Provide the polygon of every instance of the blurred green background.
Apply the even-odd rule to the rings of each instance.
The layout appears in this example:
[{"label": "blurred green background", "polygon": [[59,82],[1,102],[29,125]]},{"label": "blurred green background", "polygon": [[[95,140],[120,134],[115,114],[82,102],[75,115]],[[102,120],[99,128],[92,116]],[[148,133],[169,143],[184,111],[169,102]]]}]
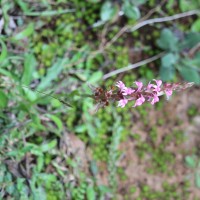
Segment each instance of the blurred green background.
[{"label": "blurred green background", "polygon": [[[93,0],[0,0],[0,182],[0,199],[27,200],[107,200],[111,199],[128,200],[177,200],[200,199],[200,170],[199,147],[198,143],[200,106],[199,102],[200,66],[200,20],[199,16],[200,0],[161,0],[115,0],[111,1]],[[154,107],[147,104],[133,109],[131,104],[123,108],[117,108],[116,102],[95,112],[95,102],[83,94],[93,94],[88,84],[108,88],[114,85],[120,79],[130,86],[137,80],[147,83],[155,78],[170,82],[188,81],[196,83],[193,88],[172,97],[171,101],[166,102],[164,98]]]}]

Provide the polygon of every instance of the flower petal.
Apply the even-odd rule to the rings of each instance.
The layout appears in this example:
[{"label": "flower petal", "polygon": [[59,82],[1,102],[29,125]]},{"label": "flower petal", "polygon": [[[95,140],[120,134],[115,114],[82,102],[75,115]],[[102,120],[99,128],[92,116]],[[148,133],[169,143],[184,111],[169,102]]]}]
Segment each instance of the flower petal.
[{"label": "flower petal", "polygon": [[142,89],[143,85],[143,83],[138,81],[135,81],[135,85],[136,84],[138,88],[137,87],[137,91],[140,91]]},{"label": "flower petal", "polygon": [[118,107],[123,107],[121,108],[125,107],[125,106],[128,102],[128,100],[126,99],[121,99],[118,103]]},{"label": "flower petal", "polygon": [[143,104],[145,101],[145,99],[142,94],[141,97],[137,99],[134,106],[133,107],[139,106]]}]

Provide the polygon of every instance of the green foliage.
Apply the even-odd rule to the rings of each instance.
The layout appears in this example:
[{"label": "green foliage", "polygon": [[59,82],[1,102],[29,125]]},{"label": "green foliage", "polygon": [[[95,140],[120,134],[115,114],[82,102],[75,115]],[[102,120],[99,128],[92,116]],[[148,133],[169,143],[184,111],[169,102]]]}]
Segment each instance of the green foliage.
[{"label": "green foliage", "polygon": [[191,29],[193,32],[200,32],[200,19],[198,19],[192,24]]},{"label": "green foliage", "polygon": [[125,1],[123,5],[122,9],[124,13],[128,18],[136,20],[140,18],[141,15],[139,10],[138,7],[137,7],[132,4],[130,3],[132,2],[126,1]]},{"label": "green foliage", "polygon": [[[7,54],[7,48],[5,43],[0,39],[1,47],[1,52],[0,59],[0,63],[2,63],[5,58],[6,60]],[[1,65],[0,64],[0,66],[1,66]]]},{"label": "green foliage", "polygon": [[194,156],[186,156],[185,159],[185,161],[188,167],[193,168],[197,167],[196,166],[196,157]]},{"label": "green foliage", "polygon": [[3,108],[7,106],[8,102],[8,98],[4,92],[0,90],[0,100],[1,98],[0,104],[0,108]]},{"label": "green foliage", "polygon": [[158,46],[163,49],[166,50],[174,52],[176,52],[178,47],[178,38],[176,38],[173,34],[170,29],[163,29],[161,33],[160,37],[157,41]]},{"label": "green foliage", "polygon": [[192,170],[192,177],[194,177],[194,182],[196,187],[199,188],[200,188],[200,161],[198,156],[194,154],[192,155],[187,155],[185,158],[185,162],[186,166]]},{"label": "green foliage", "polygon": [[102,5],[101,10],[101,14],[100,12],[101,20],[104,21],[111,20],[117,13],[118,9],[116,5],[109,1],[107,1]]},{"label": "green foliage", "polygon": [[[76,199],[101,200],[111,197],[117,197],[119,181],[125,181],[129,178],[123,168],[117,167],[117,162],[121,154],[118,148],[122,141],[126,141],[130,135],[137,141],[137,152],[139,157],[144,158],[147,154],[151,154],[149,173],[169,173],[167,165],[173,165],[174,159],[173,154],[164,148],[174,139],[177,145],[184,140],[180,131],[175,131],[170,135],[165,137],[162,144],[155,148],[158,136],[156,129],[152,128],[149,134],[150,139],[146,142],[142,142],[139,134],[133,134],[131,130],[135,122],[135,112],[139,114],[144,127],[148,127],[148,105],[133,111],[132,105],[123,109],[117,107],[113,104],[93,114],[95,109],[93,100],[81,94],[91,94],[88,83],[96,86],[100,85],[110,88],[116,80],[120,79],[130,85],[139,77],[145,82],[154,79],[161,61],[160,75],[163,80],[172,80],[177,78],[177,71],[186,80],[199,84],[199,68],[200,54],[195,51],[193,56],[189,52],[200,42],[199,35],[199,19],[195,19],[188,27],[182,20],[176,22],[178,29],[183,30],[180,37],[171,27],[171,22],[166,26],[159,25],[144,27],[132,33],[128,32],[120,33],[123,27],[136,25],[150,10],[156,10],[152,15],[152,19],[164,11],[168,15],[177,14],[180,5],[180,10],[184,11],[198,8],[198,0],[191,4],[184,0],[177,6],[176,1],[168,1],[165,8],[154,9],[156,5],[156,0],[143,0],[111,1],[90,0],[86,1],[76,0],[67,2],[60,0],[44,1],[38,1],[34,7],[30,1],[18,0],[3,0],[1,1],[0,40],[0,155],[0,199],[27,199],[34,200],[43,199],[49,200]],[[106,81],[102,81],[103,75],[115,69],[119,69],[158,53],[162,48],[166,53],[156,65],[145,65],[136,70],[113,77]],[[163,195],[146,185],[139,187],[135,185],[130,188],[130,193],[134,194],[136,190],[141,189],[139,199],[173,199],[178,199],[181,195],[177,195],[178,186],[171,186],[163,187],[164,191]],[[78,161],[75,148],[67,136],[72,133],[81,140],[91,154],[88,158],[90,170],[83,171],[87,166]],[[102,163],[109,172],[108,185],[100,185],[97,179],[102,171],[100,167]],[[194,116],[196,112],[191,107],[188,111],[188,116]],[[199,188],[199,174],[195,172],[195,181]],[[157,125],[161,126],[166,122],[162,119],[158,119]],[[115,41],[110,46],[106,46],[114,37]],[[134,199],[125,194],[123,199]],[[156,39],[158,47],[154,44]]]},{"label": "green foliage", "polygon": [[180,7],[181,11],[186,12],[184,11],[192,10],[198,8],[199,8],[200,4],[200,1],[198,0],[191,0],[193,1],[185,0],[179,0],[180,2]]},{"label": "green foliage", "polygon": [[32,35],[34,32],[34,24],[32,23],[30,23],[24,30],[18,33],[11,38],[12,39],[16,41],[21,40]]},{"label": "green foliage", "polygon": [[200,84],[200,78],[198,66],[200,62],[198,53],[195,54],[195,58],[193,59],[188,58],[190,57],[185,56],[181,56],[182,52],[183,52],[189,48],[194,48],[198,43],[200,40],[200,35],[199,33],[191,32],[186,34],[184,38],[184,39],[181,40],[175,36],[175,34],[169,29],[164,29],[161,33],[160,37],[157,41],[158,46],[163,49],[167,51],[167,54],[162,57],[161,62],[160,75],[163,81],[167,81],[172,80],[174,79],[176,74],[176,70],[178,70],[180,74],[186,81],[191,82],[195,82],[196,84]]},{"label": "green foliage", "polygon": [[122,131],[122,127],[120,125],[120,118],[116,118],[116,121],[113,128],[113,135],[111,139],[111,143],[109,149],[110,147],[109,152],[108,164],[109,178],[109,183],[114,193],[116,191],[117,187],[116,172],[117,170],[116,163],[118,159],[118,144],[119,146]]}]

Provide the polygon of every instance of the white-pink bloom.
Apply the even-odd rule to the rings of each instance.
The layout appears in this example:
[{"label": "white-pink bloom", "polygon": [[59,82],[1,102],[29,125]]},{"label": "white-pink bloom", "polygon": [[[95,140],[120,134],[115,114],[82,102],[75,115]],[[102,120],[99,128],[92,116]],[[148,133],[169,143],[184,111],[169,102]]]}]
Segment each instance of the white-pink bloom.
[{"label": "white-pink bloom", "polygon": [[172,91],[171,89],[166,89],[165,92],[167,97],[171,96],[173,92]]},{"label": "white-pink bloom", "polygon": [[155,94],[153,97],[151,104],[153,105],[158,102],[159,102],[159,99],[157,95]]},{"label": "white-pink bloom", "polygon": [[126,88],[124,83],[122,81],[118,81],[116,84],[116,85],[120,90],[124,90],[122,89]]},{"label": "white-pink bloom", "polygon": [[145,101],[145,99],[142,94],[136,101],[134,106],[133,107],[139,106],[143,104]]},{"label": "white-pink bloom", "polygon": [[158,94],[161,90],[160,86],[162,85],[162,81],[160,80],[155,80],[155,79],[153,80],[157,83],[155,84],[151,84],[149,81],[149,84],[148,84],[146,89],[148,93],[149,92],[156,92]]},{"label": "white-pink bloom", "polygon": [[137,89],[137,93],[139,90],[140,92],[143,86],[143,83],[138,81],[135,81],[135,85],[136,84],[138,88]]},{"label": "white-pink bloom", "polygon": [[167,98],[172,95],[173,91],[173,85],[172,84],[166,83],[164,86],[164,91],[167,97]]},{"label": "white-pink bloom", "polygon": [[126,95],[130,95],[136,90],[134,90],[131,88],[129,88],[125,87],[122,91],[124,92],[121,94]]},{"label": "white-pink bloom", "polygon": [[159,80],[153,79],[156,83],[159,88],[162,84],[162,80]]},{"label": "white-pink bloom", "polygon": [[126,99],[121,99],[118,103],[118,107],[123,107],[121,108],[125,107],[125,106],[128,102],[128,100]]},{"label": "white-pink bloom", "polygon": [[147,86],[147,91],[151,91],[151,89],[155,87],[155,85],[150,83],[149,81],[149,84]]},{"label": "white-pink bloom", "polygon": [[158,92],[162,91],[161,90],[160,86],[162,85],[162,81],[160,80],[158,80],[154,79],[155,83],[156,81],[156,86],[155,84],[151,84],[149,83],[147,87],[147,90],[151,90],[158,93]]},{"label": "white-pink bloom", "polygon": [[153,91],[159,92],[161,90],[160,86],[162,85],[162,81],[160,80],[155,80],[155,79],[153,80],[157,83],[156,84]]}]

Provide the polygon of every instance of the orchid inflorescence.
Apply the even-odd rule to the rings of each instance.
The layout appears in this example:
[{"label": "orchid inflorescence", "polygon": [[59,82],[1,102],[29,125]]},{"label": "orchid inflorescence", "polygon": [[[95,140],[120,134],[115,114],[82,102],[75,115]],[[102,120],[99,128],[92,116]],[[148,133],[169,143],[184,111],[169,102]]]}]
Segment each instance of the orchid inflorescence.
[{"label": "orchid inflorescence", "polygon": [[159,102],[159,97],[163,95],[166,95],[167,99],[172,95],[173,91],[180,91],[192,86],[194,84],[190,82],[184,83],[164,83],[160,80],[153,79],[153,83],[149,82],[147,86],[144,86],[142,82],[138,81],[134,82],[135,86],[131,87],[127,87],[122,81],[118,81],[115,86],[116,87],[112,87],[108,90],[99,87],[94,89],[93,92],[93,97],[98,105],[98,107],[104,107],[108,105],[110,101],[114,102],[117,101],[118,103],[118,107],[125,107],[128,102],[134,102],[133,108],[141,105],[145,102],[149,102],[153,105],[158,102]]}]

